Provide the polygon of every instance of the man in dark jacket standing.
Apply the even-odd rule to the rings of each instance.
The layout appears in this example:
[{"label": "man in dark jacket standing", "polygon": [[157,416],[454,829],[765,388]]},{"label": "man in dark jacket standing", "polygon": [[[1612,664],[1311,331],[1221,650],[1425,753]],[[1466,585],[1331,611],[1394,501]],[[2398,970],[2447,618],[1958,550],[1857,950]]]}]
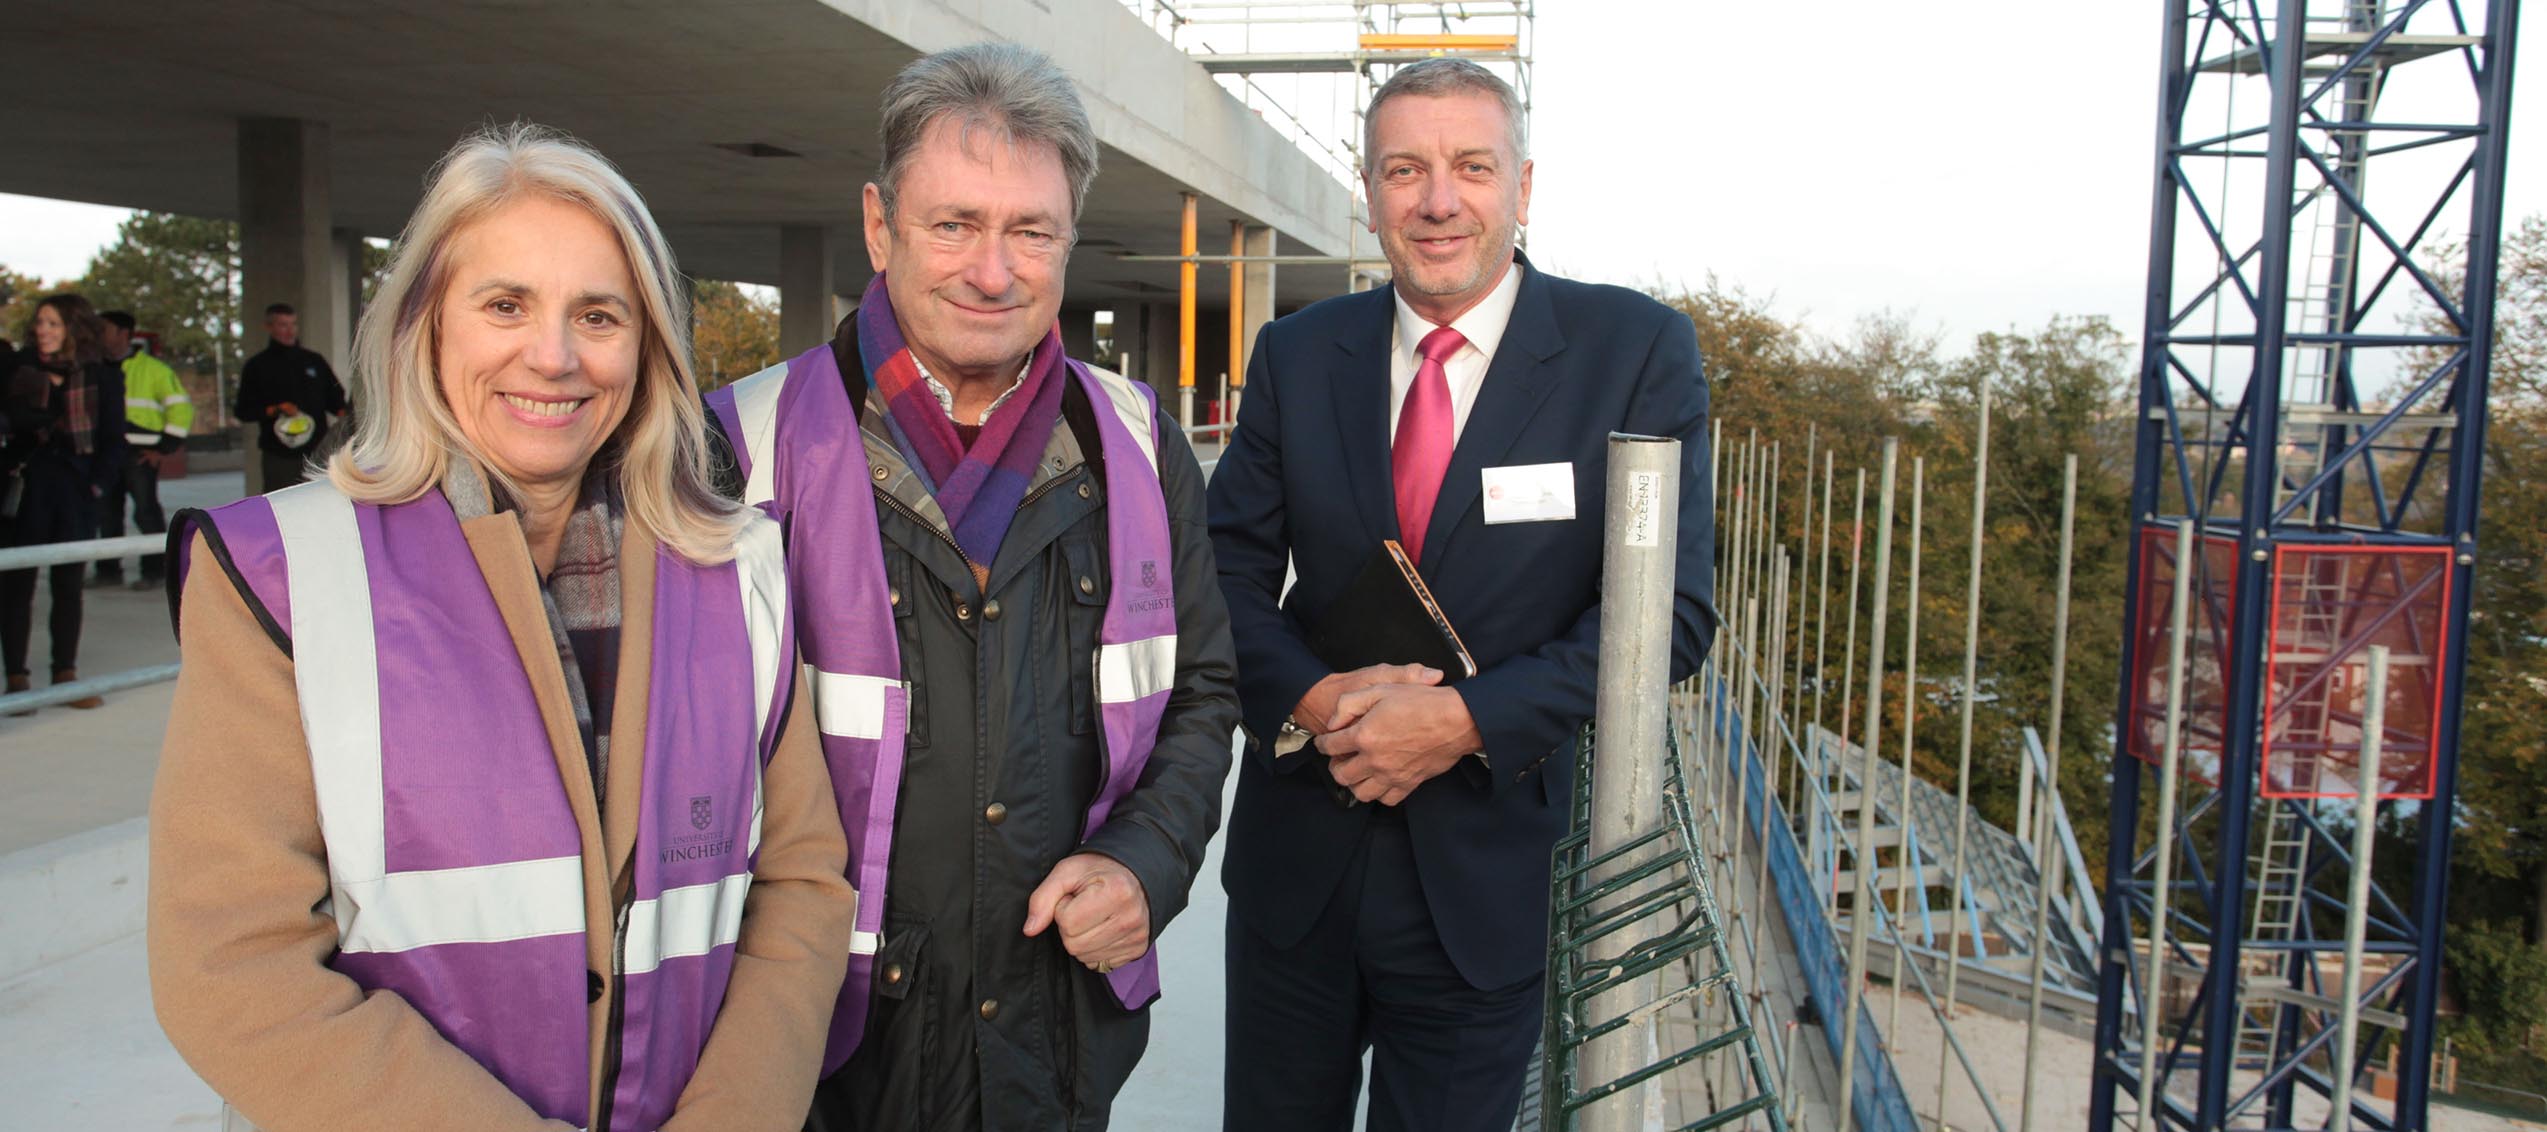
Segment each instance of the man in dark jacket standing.
[{"label": "man in dark jacket standing", "polygon": [[[1242,657],[1247,743],[1224,852],[1229,904],[1224,1132],[1343,1132],[1351,1126],[1366,1051],[1371,1061],[1367,1127],[1374,1132],[1500,1132],[1511,1128],[1542,1011],[1552,847],[1565,831],[1575,789],[1572,739],[1595,705],[1608,438],[1614,431],[1679,438],[1682,447],[1671,678],[1693,671],[1713,630],[1705,384],[1691,320],[1639,293],[1567,280],[1537,268],[1514,248],[1533,180],[1521,103],[1510,85],[1470,61],[1436,58],[1400,68],[1372,97],[1362,158],[1372,226],[1393,269],[1391,287],[1329,299],[1268,325],[1253,355],[1237,432],[1210,485],[1210,526]],[[1475,663],[1473,676],[1320,654],[1308,643],[1385,539],[1400,541]]]},{"label": "man in dark jacket standing", "polygon": [[810,1128],[958,1132],[1100,1129],[1148,1039],[1147,1005],[1158,996],[1157,936],[1182,908],[1217,819],[1237,713],[1231,640],[1205,529],[1202,478],[1183,436],[1143,386],[1064,357],[1056,322],[1078,212],[1098,151],[1072,82],[1038,53],[987,44],[921,58],[888,85],[881,119],[882,171],[864,190],[865,234],[877,276],[832,342],[709,396],[710,409],[739,460],[746,501],[776,510],[789,525],[791,602],[843,811],[861,910]]},{"label": "man in dark jacket standing", "polygon": [[245,362],[232,408],[235,420],[256,425],[263,478],[259,491],[270,492],[303,482],[308,461],[319,452],[329,429],[351,408],[345,392],[323,355],[298,345],[297,312],[290,304],[269,304],[264,315],[270,346]]}]

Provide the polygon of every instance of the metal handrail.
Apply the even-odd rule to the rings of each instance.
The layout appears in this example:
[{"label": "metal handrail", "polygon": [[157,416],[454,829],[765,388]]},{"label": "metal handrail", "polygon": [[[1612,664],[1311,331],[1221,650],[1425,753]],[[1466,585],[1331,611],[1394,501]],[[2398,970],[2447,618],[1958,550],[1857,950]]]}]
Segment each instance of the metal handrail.
[{"label": "metal handrail", "polygon": [[0,695],[0,714],[20,712],[60,705],[87,698],[173,680],[177,677],[180,666],[174,662],[160,665],[131,669],[27,691]]},{"label": "metal handrail", "polygon": [[[138,534],[128,536],[30,545],[0,549],[0,570],[28,569],[162,553],[166,548],[165,534]],[[0,695],[0,713],[24,712],[175,679],[179,665],[170,663],[126,670],[23,692]]]},{"label": "metal handrail", "polygon": [[2547,1096],[2519,1089],[2462,1078],[2457,1081],[2458,1088],[2479,1088],[2501,1093],[2515,1095],[2539,1102],[2542,1108],[2547,1108]]},{"label": "metal handrail", "polygon": [[132,555],[156,555],[166,551],[166,536],[162,534],[137,534],[119,537],[37,544],[0,549],[0,570],[11,570],[114,559]]}]

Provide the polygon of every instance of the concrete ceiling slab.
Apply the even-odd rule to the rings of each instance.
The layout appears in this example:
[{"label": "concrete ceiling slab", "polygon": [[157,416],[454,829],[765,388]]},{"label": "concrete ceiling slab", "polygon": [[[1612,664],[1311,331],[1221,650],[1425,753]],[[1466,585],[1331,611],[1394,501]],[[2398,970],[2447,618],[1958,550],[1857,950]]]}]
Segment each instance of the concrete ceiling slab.
[{"label": "concrete ceiling slab", "polygon": [[[1344,253],[1351,193],[1112,0],[630,0],[610,4],[460,0],[89,0],[49,11],[33,44],[15,57],[15,90],[39,92],[34,109],[0,133],[0,191],[206,216],[237,214],[237,121],[252,117],[296,117],[328,124],[334,224],[369,236],[392,237],[414,205],[431,162],[469,128],[523,118],[569,130],[611,156],[641,189],[693,275],[774,283],[778,224],[819,224],[830,231],[839,289],[853,295],[867,276],[858,193],[877,165],[876,101],[890,75],[923,52],[992,37],[1044,48],[1078,79],[1102,144],[1102,171],[1089,199],[1071,279],[1073,305],[1174,296],[1174,265],[1116,263],[1114,254],[1176,251],[1181,191],[1198,191],[1202,250],[1225,251],[1232,220],[1276,226],[1286,253]],[[1292,306],[1343,290],[1344,269],[1290,267],[1277,273],[1281,303]],[[796,155],[753,157],[720,147],[754,142]],[[1225,291],[1225,269],[1204,270],[1205,302]]]}]

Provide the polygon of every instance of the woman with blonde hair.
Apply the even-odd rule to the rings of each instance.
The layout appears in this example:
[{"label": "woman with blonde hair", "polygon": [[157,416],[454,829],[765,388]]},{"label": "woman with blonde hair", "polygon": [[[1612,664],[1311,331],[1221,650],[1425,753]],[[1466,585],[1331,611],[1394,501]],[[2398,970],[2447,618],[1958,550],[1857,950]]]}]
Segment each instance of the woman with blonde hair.
[{"label": "woman with blonde hair", "polygon": [[855,897],[844,877],[846,846],[795,657],[776,525],[716,494],[689,362],[689,329],[672,254],[632,187],[590,148],[539,127],[516,125],[467,137],[439,163],[357,337],[357,433],[319,481],[176,520],[170,577],[184,657],[152,808],[149,954],[155,1005],[171,1041],[240,1118],[266,1129],[797,1129],[807,1109],[844,964]]}]

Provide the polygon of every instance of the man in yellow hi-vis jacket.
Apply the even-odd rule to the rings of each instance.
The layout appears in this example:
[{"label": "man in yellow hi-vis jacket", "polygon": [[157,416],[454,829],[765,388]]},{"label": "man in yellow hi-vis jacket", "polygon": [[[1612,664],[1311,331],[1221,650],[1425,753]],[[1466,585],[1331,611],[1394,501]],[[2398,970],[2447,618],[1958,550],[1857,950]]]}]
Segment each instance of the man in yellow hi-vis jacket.
[{"label": "man in yellow hi-vis jacket", "polygon": [[[168,365],[133,345],[134,317],[125,311],[107,311],[101,316],[106,323],[106,344],[110,355],[121,357],[126,389],[125,413],[129,460],[121,479],[110,486],[104,501],[100,535],[110,538],[124,535],[125,497],[130,496],[134,523],[140,533],[157,534],[166,531],[164,512],[157,492],[162,461],[181,450],[193,421],[193,408],[187,389]],[[155,590],[162,587],[162,555],[143,555],[134,590]],[[93,585],[113,585],[123,582],[121,559],[101,561]]]}]

